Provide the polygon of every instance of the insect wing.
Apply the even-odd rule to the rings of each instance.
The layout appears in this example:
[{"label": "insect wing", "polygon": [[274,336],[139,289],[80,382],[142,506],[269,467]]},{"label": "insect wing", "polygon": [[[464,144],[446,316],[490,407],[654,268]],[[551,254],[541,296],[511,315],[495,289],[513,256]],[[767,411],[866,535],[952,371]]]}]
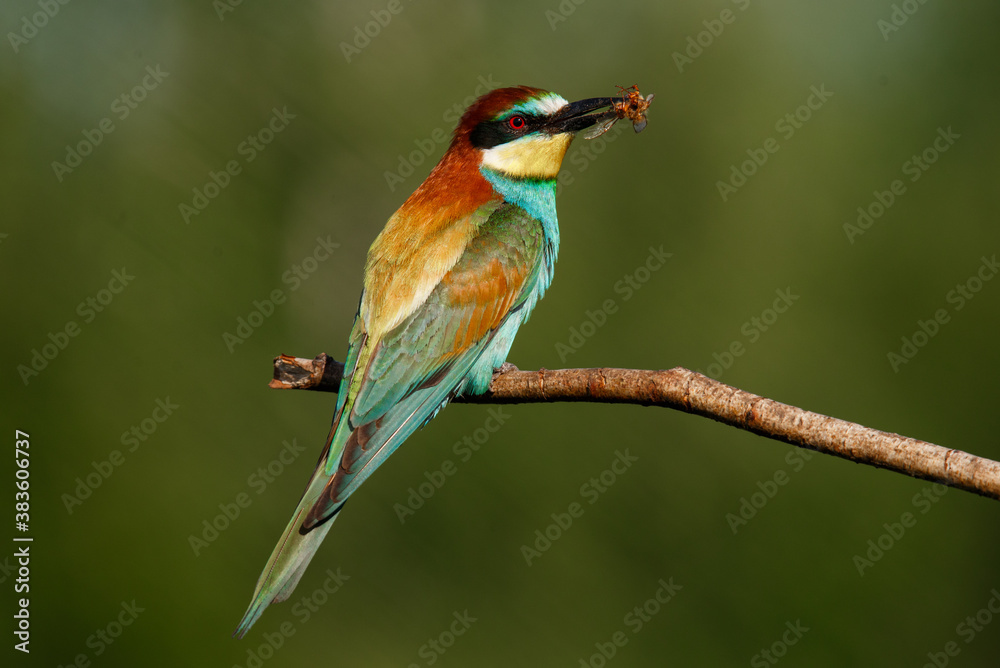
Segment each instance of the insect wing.
[{"label": "insect wing", "polygon": [[594,139],[608,132],[611,128],[619,119],[616,115],[594,126],[584,134],[584,139]]}]

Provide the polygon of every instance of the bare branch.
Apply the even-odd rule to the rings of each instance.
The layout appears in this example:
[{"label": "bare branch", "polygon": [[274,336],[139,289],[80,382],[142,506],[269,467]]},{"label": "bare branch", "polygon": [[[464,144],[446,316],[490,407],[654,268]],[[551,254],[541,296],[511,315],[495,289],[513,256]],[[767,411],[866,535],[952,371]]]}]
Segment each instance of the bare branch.
[{"label": "bare branch", "polygon": [[[590,402],[667,407],[711,418],[722,423],[763,436],[852,461],[947,485],[1000,501],[1000,463],[961,451],[874,429],[804,410],[746,392],[681,367],[668,370],[580,369],[521,371],[512,366],[495,374],[488,392],[479,396],[454,398],[453,403],[492,404],[571,402]],[[274,361],[274,378],[269,385],[276,389],[306,389],[337,392],[344,366],[324,353],[312,360],[282,355]]]}]

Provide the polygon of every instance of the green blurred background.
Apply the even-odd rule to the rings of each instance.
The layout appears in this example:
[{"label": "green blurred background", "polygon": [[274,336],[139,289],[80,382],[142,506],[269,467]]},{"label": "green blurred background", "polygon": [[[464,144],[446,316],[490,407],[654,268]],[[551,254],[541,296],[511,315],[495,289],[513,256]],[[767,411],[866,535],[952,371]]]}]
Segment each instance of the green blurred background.
[{"label": "green blurred background", "polygon": [[[955,295],[999,249],[997,175],[1000,42],[996,2],[903,2],[897,11],[887,2],[507,3],[68,3],[48,18],[35,1],[11,0],[2,4],[0,222],[4,425],[32,435],[32,654],[3,650],[24,665],[154,666],[471,666],[854,665],[994,665],[1000,646],[998,539],[998,503],[955,490],[926,501],[927,483],[820,455],[807,461],[792,448],[692,416],[654,408],[590,405],[506,406],[502,426],[484,440],[490,408],[453,405],[407,442],[343,513],[291,601],[271,608],[243,642],[229,638],[322,447],[335,396],[267,390],[271,358],[278,353],[343,356],[359,295],[365,251],[384,223],[440,157],[459,110],[487,85],[538,85],[572,99],[613,94],[619,84],[657,93],[648,129],[637,137],[622,123],[605,138],[572,146],[558,199],[563,241],[554,283],[509,357],[523,369],[600,366],[701,369],[743,389],[826,414],[999,459],[997,394],[999,281],[988,281],[959,309]],[[521,551],[575,501],[585,512],[529,566]],[[844,230],[898,178],[905,190],[861,236]],[[940,308],[949,320],[903,365],[888,360]],[[455,473],[402,522],[397,510],[447,459]],[[776,152],[724,200],[718,185],[770,140]],[[626,450],[637,461],[599,496],[580,488]],[[914,182],[904,165],[951,128],[949,148]],[[672,578],[682,588],[638,629],[632,612]],[[673,255],[626,299],[621,285],[660,247]],[[35,376],[20,373],[51,335],[65,344]],[[87,134],[101,140],[69,172],[55,167]],[[277,108],[286,123],[259,152],[242,143],[268,126]],[[610,298],[617,310],[583,340],[571,335]],[[214,172],[224,185],[197,215],[183,215]],[[269,313],[241,344],[223,340],[258,307]],[[775,320],[767,313],[780,289],[799,297]],[[884,533],[908,511],[914,520],[899,539]],[[744,499],[763,506],[744,523],[734,524]],[[0,573],[5,600],[13,600],[10,559]],[[117,294],[107,290],[116,270],[134,277]],[[449,628],[465,612],[476,621],[454,639]],[[326,260],[310,262],[320,239],[335,249]],[[328,569],[342,578],[336,594],[323,592]],[[790,135],[780,119],[797,112],[805,119]],[[833,94],[806,110],[813,87]],[[881,559],[857,565],[881,538]],[[471,457],[455,443],[485,441]],[[73,502],[88,477],[101,485]],[[58,336],[71,320],[80,328],[75,338]],[[262,305],[276,289],[284,303]],[[238,175],[218,177],[231,160]]]}]

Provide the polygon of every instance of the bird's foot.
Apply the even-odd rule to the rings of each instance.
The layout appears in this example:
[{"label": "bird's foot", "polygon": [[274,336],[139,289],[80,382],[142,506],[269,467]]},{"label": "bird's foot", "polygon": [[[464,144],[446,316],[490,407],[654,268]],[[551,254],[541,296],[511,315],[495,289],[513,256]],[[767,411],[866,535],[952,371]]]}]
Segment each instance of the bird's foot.
[{"label": "bird's foot", "polygon": [[519,371],[518,367],[513,364],[508,362],[504,362],[499,368],[494,368],[492,379],[495,380],[500,376],[508,372],[515,371]]}]

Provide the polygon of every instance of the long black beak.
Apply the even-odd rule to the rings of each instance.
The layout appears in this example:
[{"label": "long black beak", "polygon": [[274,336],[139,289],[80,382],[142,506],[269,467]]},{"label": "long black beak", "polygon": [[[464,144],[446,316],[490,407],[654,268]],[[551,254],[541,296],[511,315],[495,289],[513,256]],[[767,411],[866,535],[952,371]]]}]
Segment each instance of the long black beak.
[{"label": "long black beak", "polygon": [[546,123],[545,128],[549,133],[554,134],[569,132],[578,132],[606,120],[617,117],[617,113],[612,109],[599,113],[594,114],[590,113],[606,107],[611,107],[621,98],[602,97],[604,98],[592,98],[570,103],[561,109]]}]

